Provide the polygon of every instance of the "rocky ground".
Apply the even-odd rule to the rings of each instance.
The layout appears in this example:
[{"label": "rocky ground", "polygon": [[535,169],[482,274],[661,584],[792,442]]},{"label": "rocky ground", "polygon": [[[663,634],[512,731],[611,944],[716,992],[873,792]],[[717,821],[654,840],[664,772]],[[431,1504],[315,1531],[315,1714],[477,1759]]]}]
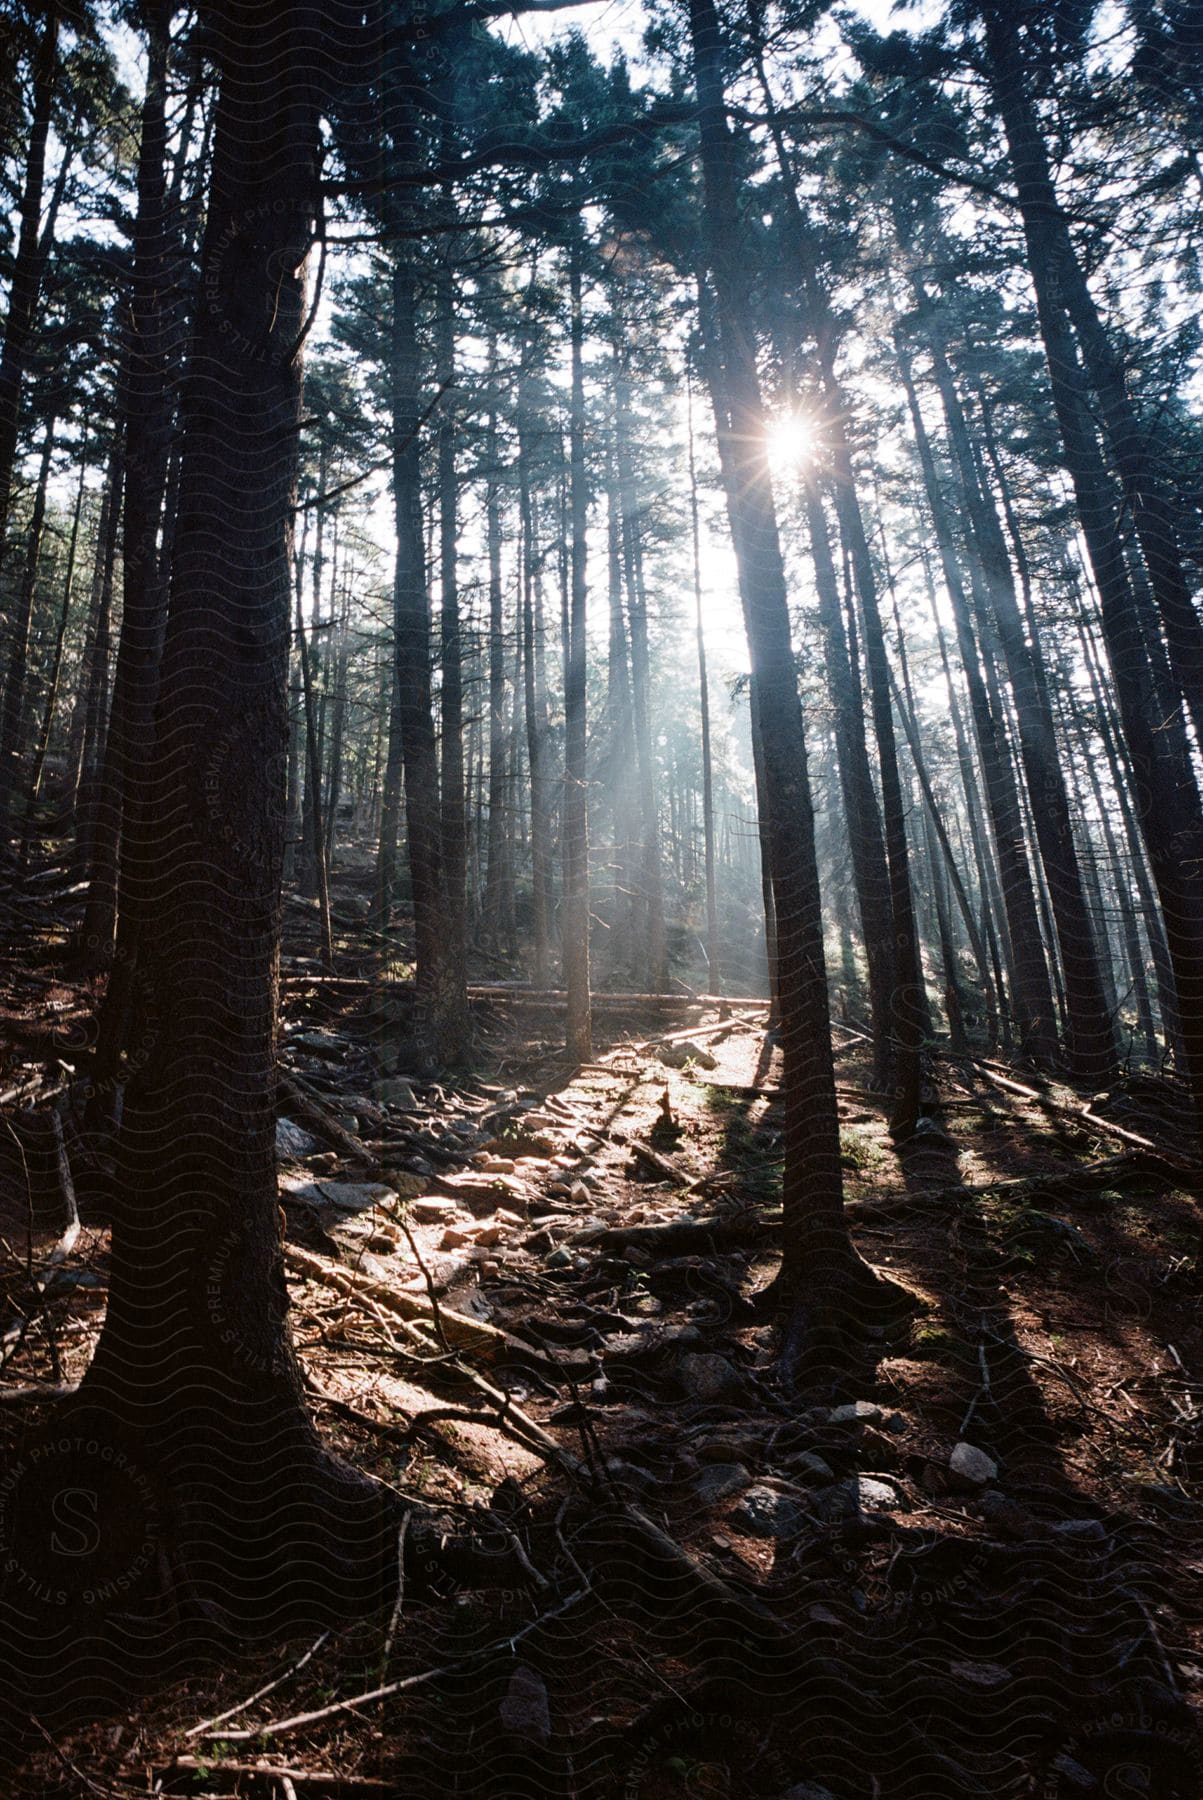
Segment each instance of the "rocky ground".
[{"label": "rocky ground", "polygon": [[[498,1552],[499,1582],[388,1600],[377,1617],[258,1662],[204,1670],[120,1720],[93,1724],[28,1761],[13,1791],[43,1794],[789,1796],[796,1800],[1138,1793],[1179,1800],[1203,1791],[1195,1709],[1203,1693],[1199,1479],[1203,1465],[1197,1187],[1174,1129],[1174,1084],[1137,1075],[1097,1097],[1040,1082],[1018,1066],[935,1057],[929,1118],[903,1153],[892,1146],[855,1029],[837,1030],[846,1189],[861,1251],[916,1293],[922,1310],[858,1394],[799,1409],[774,1381],[775,1326],[754,1304],[773,1272],[780,1125],[777,1056],[757,1007],[602,1008],[596,1063],[568,1070],[554,1047],[560,1015],[497,989],[476,1001],[480,1053],[472,1074],[452,1081],[406,1072],[404,998],[360,972],[325,980],[300,944],[288,960],[279,1153],[297,1338],[320,1425],[349,1458]],[[85,1208],[77,1237],[17,1199],[7,1210],[1,1428],[11,1453],[47,1411],[40,1389],[78,1378],[104,1316],[107,1234]],[[72,1032],[85,1045],[93,991],[26,962],[8,970],[4,1007],[20,1028],[0,1082],[26,1179],[49,1181],[73,1157]]]}]

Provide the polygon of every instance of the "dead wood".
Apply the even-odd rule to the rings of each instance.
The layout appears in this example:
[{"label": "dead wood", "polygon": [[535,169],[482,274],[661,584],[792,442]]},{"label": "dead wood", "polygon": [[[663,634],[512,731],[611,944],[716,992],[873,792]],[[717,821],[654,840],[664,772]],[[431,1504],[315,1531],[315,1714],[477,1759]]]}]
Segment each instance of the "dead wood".
[{"label": "dead wood", "polygon": [[[427,1296],[396,1289],[388,1284],[331,1262],[291,1243],[284,1245],[285,1260],[296,1272],[350,1297],[363,1294],[377,1306],[406,1322],[419,1320],[434,1328],[436,1313],[448,1342],[454,1348],[492,1363],[505,1355],[509,1347],[505,1335],[486,1322],[470,1318],[440,1305],[437,1309]],[[422,1337],[422,1344],[436,1354],[437,1347]]]}]

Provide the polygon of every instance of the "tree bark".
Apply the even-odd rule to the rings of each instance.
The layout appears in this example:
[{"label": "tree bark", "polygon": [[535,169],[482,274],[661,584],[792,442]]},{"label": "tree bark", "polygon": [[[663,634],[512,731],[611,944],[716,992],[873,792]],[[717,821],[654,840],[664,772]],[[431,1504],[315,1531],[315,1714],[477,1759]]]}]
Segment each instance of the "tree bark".
[{"label": "tree bark", "polygon": [[[332,22],[329,5],[272,10],[231,0],[221,11],[215,47],[222,70],[192,361],[183,417],[180,495],[152,762],[145,778],[157,854],[130,872],[139,931],[138,994],[118,1148],[108,1315],[78,1399],[84,1445],[127,1443],[139,1507],[161,1498],[157,1525],[144,1516],[132,1522],[140,1544],[162,1530],[192,1598],[238,1616],[246,1633],[277,1633],[291,1603],[339,1613],[367,1599],[378,1578],[379,1493],[326,1455],[304,1408],[301,1376],[289,1335],[275,1166],[275,1058],[292,547],[307,266],[320,206],[321,67]],[[75,1590],[96,1577],[84,1557],[63,1574]],[[131,1523],[104,1516],[100,1554]],[[372,1555],[359,1586],[351,1563],[367,1542]]]},{"label": "tree bark", "polygon": [[587,564],[588,495],[585,455],[585,407],[583,361],[582,255],[579,235],[574,235],[570,251],[571,360],[569,509],[571,533],[570,599],[565,664],[565,714],[563,967],[566,993],[566,1052],[573,1061],[585,1061],[591,1056],[590,927],[586,682]]}]

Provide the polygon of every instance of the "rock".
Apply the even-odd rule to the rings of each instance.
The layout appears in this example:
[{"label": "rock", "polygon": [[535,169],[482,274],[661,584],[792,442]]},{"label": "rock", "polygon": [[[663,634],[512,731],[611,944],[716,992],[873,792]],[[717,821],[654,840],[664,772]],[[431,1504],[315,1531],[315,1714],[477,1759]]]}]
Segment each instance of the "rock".
[{"label": "rock", "polygon": [[836,1796],[828,1788],[809,1781],[803,1781],[778,1796],[776,1800],[836,1800]]},{"label": "rock", "polygon": [[883,1420],[882,1408],[878,1405],[867,1401],[860,1400],[838,1406],[830,1412],[828,1423],[836,1425],[854,1424],[880,1426]]},{"label": "rock", "polygon": [[714,1505],[748,1488],[752,1480],[746,1467],[738,1463],[711,1463],[702,1468],[693,1483],[695,1493],[702,1505]]},{"label": "rock", "polygon": [[414,1112],[419,1110],[417,1099],[413,1088],[409,1082],[400,1076],[392,1076],[379,1081],[372,1087],[372,1098],[381,1104],[391,1106],[403,1111]]},{"label": "rock", "polygon": [[443,1234],[439,1247],[444,1251],[467,1248],[482,1241],[484,1228],[474,1224],[454,1224],[447,1227]]},{"label": "rock", "polygon": [[301,1047],[310,1054],[332,1060],[341,1060],[349,1048],[348,1041],[332,1033],[316,1030],[308,1030],[290,1035],[287,1041],[287,1047]]},{"label": "rock", "polygon": [[514,1159],[485,1155],[479,1165],[485,1174],[513,1174],[515,1170]]},{"label": "rock", "polygon": [[812,1452],[806,1451],[789,1460],[790,1472],[804,1482],[827,1483],[834,1480],[834,1472],[822,1457]]},{"label": "rock", "polygon": [[449,1199],[426,1195],[413,1200],[409,1208],[411,1219],[421,1223],[448,1223],[455,1218],[459,1210],[456,1201]]},{"label": "rock", "polygon": [[553,1251],[546,1259],[545,1267],[557,1269],[573,1267],[573,1257],[565,1250],[561,1248]]},{"label": "rock", "polygon": [[1067,1539],[1081,1541],[1103,1541],[1108,1535],[1104,1524],[1097,1518],[1064,1519],[1051,1526],[1052,1533]]},{"label": "rock", "polygon": [[392,1188],[378,1183],[365,1183],[321,1181],[317,1183],[311,1182],[298,1186],[290,1186],[291,1195],[296,1201],[306,1202],[316,1207],[331,1206],[343,1211],[358,1212],[367,1210],[374,1206],[391,1203],[394,1198]]},{"label": "rock", "polygon": [[677,1364],[677,1374],[688,1396],[703,1401],[734,1403],[747,1396],[747,1385],[740,1371],[724,1357],[713,1353],[691,1353],[680,1357]]},{"label": "rock", "polygon": [[782,1539],[797,1535],[806,1525],[806,1511],[798,1501],[762,1484],[757,1484],[747,1491],[731,1515],[731,1521],[754,1535],[769,1538]]},{"label": "rock", "polygon": [[998,1474],[998,1467],[994,1460],[979,1448],[961,1440],[955,1447],[949,1459],[950,1473],[963,1483],[971,1487],[982,1487],[995,1480]]},{"label": "rock", "polygon": [[900,1505],[901,1495],[893,1483],[876,1476],[863,1475],[855,1480],[860,1506],[866,1511],[890,1509]]},{"label": "rock", "polygon": [[279,1118],[276,1124],[276,1149],[278,1156],[288,1159],[307,1157],[321,1151],[320,1142],[289,1118]]},{"label": "rock", "polygon": [[678,1069],[683,1068],[689,1061],[704,1069],[711,1070],[717,1066],[716,1058],[707,1050],[693,1041],[687,1040],[683,1042],[668,1043],[657,1047],[656,1053],[658,1060],[667,1066]]},{"label": "rock", "polygon": [[1016,1541],[1030,1541],[1036,1537],[1044,1535],[1041,1525],[1025,1507],[995,1489],[988,1489],[981,1493],[977,1503],[980,1514],[987,1523]]},{"label": "rock", "polygon": [[551,1735],[551,1721],[548,1691],[542,1676],[528,1665],[519,1662],[512,1673],[506,1693],[500,1704],[499,1713],[504,1728],[518,1735],[546,1745]]},{"label": "rock", "polygon": [[592,1198],[589,1187],[582,1180],[575,1180],[570,1185],[568,1191],[568,1198],[573,1204],[586,1206],[591,1204]]},{"label": "rock", "polygon": [[859,1512],[893,1509],[900,1504],[901,1496],[892,1483],[878,1477],[868,1476],[853,1476],[816,1491],[812,1499],[813,1508],[820,1518],[828,1522],[855,1518]]},{"label": "rock", "polygon": [[985,1688],[995,1688],[1003,1686],[1012,1679],[1012,1671],[1001,1664],[983,1661],[958,1660],[949,1663],[949,1672],[963,1681]]}]

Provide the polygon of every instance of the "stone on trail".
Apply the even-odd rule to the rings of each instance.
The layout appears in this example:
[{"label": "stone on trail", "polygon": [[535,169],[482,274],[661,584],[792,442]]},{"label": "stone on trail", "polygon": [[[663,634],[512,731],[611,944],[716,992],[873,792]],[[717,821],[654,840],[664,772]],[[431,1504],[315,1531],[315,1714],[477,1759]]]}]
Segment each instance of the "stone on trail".
[{"label": "stone on trail", "polygon": [[696,1043],[689,1040],[682,1042],[663,1044],[656,1049],[657,1059],[669,1067],[680,1069],[690,1062],[706,1070],[713,1070],[717,1065],[717,1060],[709,1051]]},{"label": "stone on trail", "polygon": [[416,1112],[420,1110],[413,1087],[407,1080],[398,1076],[386,1078],[375,1083],[372,1090],[372,1098],[381,1104],[391,1106],[406,1112]]},{"label": "stone on trail", "polygon": [[280,1117],[276,1124],[276,1151],[278,1156],[288,1159],[302,1158],[320,1152],[322,1147],[319,1141],[292,1120]]},{"label": "stone on trail", "polygon": [[378,1183],[367,1183],[324,1181],[310,1181],[297,1185],[287,1179],[282,1184],[294,1200],[307,1203],[318,1208],[331,1206],[343,1211],[356,1212],[367,1210],[374,1206],[391,1204],[395,1198],[391,1187]]},{"label": "stone on trail", "polygon": [[807,1524],[807,1512],[798,1501],[764,1485],[756,1484],[747,1491],[731,1515],[732,1522],[756,1536],[778,1539],[782,1539],[797,1535]]},{"label": "stone on trail", "polygon": [[677,1364],[677,1374],[689,1398],[718,1403],[739,1401],[747,1396],[747,1385],[740,1371],[726,1358],[716,1353],[688,1353],[680,1357]]},{"label": "stone on trail", "polygon": [[981,1487],[996,1479],[998,1472],[997,1464],[981,1449],[962,1440],[955,1447],[949,1459],[949,1471],[961,1481],[972,1487]]},{"label": "stone on trail", "polygon": [[411,1218],[416,1222],[425,1223],[448,1223],[455,1217],[460,1209],[454,1200],[434,1196],[424,1195],[413,1200],[409,1209]]},{"label": "stone on trail", "polygon": [[528,1665],[519,1663],[512,1673],[506,1693],[500,1704],[500,1717],[504,1728],[518,1735],[546,1745],[551,1735],[551,1721],[548,1691],[542,1676]]},{"label": "stone on trail", "polygon": [[880,1405],[867,1401],[860,1400],[838,1406],[831,1411],[828,1422],[835,1425],[854,1424],[878,1426],[882,1423],[883,1413]]},{"label": "stone on trail", "polygon": [[746,1467],[738,1463],[711,1463],[702,1468],[693,1483],[695,1493],[702,1505],[714,1505],[748,1488],[751,1483],[751,1477]]}]

